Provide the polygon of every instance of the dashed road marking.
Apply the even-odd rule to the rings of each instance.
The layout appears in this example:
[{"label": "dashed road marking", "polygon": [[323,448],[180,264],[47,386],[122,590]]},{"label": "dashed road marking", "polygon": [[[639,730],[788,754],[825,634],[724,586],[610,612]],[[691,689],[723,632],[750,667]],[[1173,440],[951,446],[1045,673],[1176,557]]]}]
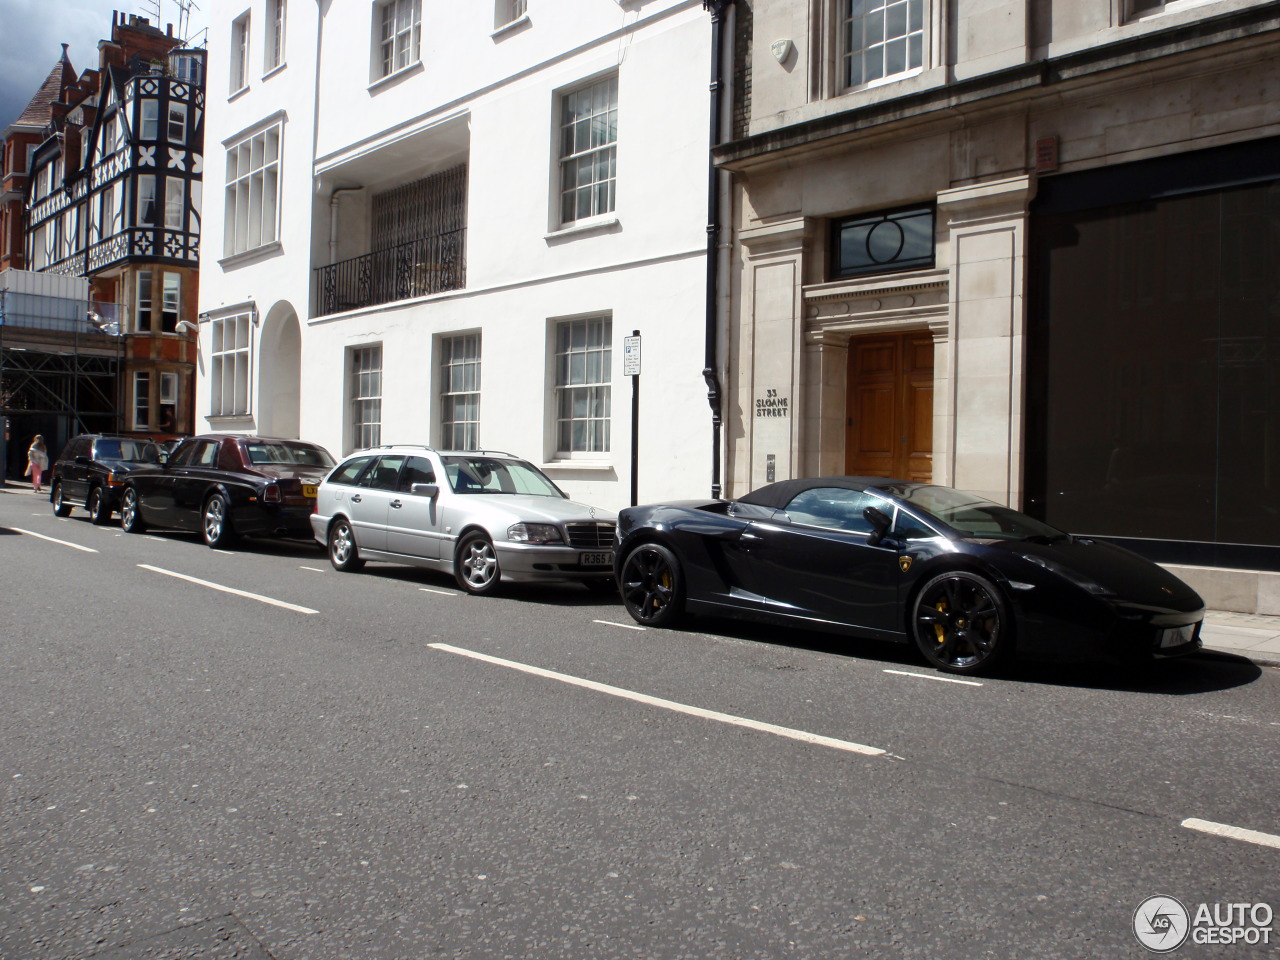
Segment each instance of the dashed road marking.
[{"label": "dashed road marking", "polygon": [[1280,836],[1195,818],[1189,818],[1181,821],[1181,826],[1196,831],[1263,846],[1280,849]]},{"label": "dashed road marking", "polygon": [[215,590],[243,597],[304,614],[317,614],[316,610],[261,595],[256,594],[193,577],[187,575],[146,564],[137,564],[141,568],[206,587]]},{"label": "dashed road marking", "polygon": [[421,587],[418,588],[421,592],[425,592],[445,596],[455,597],[459,595],[456,591],[450,591]]},{"label": "dashed road marking", "polygon": [[920,674],[912,672],[889,669],[884,669],[883,672],[890,674],[913,677],[917,678],[965,685],[978,686],[984,686],[982,682],[942,676]]},{"label": "dashed road marking", "polygon": [[323,573],[325,572],[322,568],[318,568],[307,566],[300,566],[299,569],[308,571],[313,572]]},{"label": "dashed road marking", "polygon": [[592,622],[599,624],[608,625],[628,629],[643,631],[648,629],[639,625],[622,623],[604,620],[595,619]]},{"label": "dashed road marking", "polygon": [[684,704],[589,680],[441,643],[430,643],[432,648],[588,689],[624,699],[692,716],[767,733],[786,738],[848,752],[871,756],[885,755],[885,750],[851,741],[847,741]]},{"label": "dashed road marking", "polygon": [[51,537],[38,533],[20,528],[13,527],[13,530],[23,535],[30,536],[85,552],[98,553],[96,549]]}]

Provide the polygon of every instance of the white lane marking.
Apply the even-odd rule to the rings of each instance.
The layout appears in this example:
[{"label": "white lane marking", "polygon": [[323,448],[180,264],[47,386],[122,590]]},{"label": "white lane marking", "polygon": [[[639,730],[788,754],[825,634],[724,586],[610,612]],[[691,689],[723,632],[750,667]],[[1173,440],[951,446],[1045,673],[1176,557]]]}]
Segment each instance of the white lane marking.
[{"label": "white lane marking", "polygon": [[24,535],[31,536],[54,543],[69,547],[86,552],[99,552],[96,549],[51,537],[38,533],[20,528],[10,528]]},{"label": "white lane marking", "polygon": [[237,555],[235,551],[224,550],[222,549],[214,548],[213,551],[214,552],[222,555],[233,556]]},{"label": "white lane marking", "polygon": [[313,572],[317,572],[321,573],[326,572],[321,568],[316,568],[308,566],[300,566],[299,569]]},{"label": "white lane marking", "polygon": [[958,684],[978,686],[983,686],[983,682],[955,678],[931,675],[925,675],[911,672],[889,669],[884,669],[883,672],[891,674]]},{"label": "white lane marking", "polygon": [[458,592],[441,590],[429,588],[417,588],[422,592],[426,592],[439,595],[454,597],[458,596]]},{"label": "white lane marking", "polygon": [[141,568],[223,592],[247,598],[297,612],[315,615],[318,611],[268,597],[244,591],[146,564],[137,564]]},{"label": "white lane marking", "polygon": [[146,540],[147,539],[158,542],[170,542],[165,538],[154,536],[146,536]]},{"label": "white lane marking", "polygon": [[592,621],[599,624],[608,625],[629,629],[643,631],[647,629],[640,625],[621,623],[597,619]]},{"label": "white lane marking", "polygon": [[1196,831],[1264,846],[1280,849],[1280,836],[1195,818],[1189,818],[1182,821],[1181,826]]},{"label": "white lane marking", "polygon": [[871,756],[885,755],[886,751],[875,747],[709,710],[651,696],[622,688],[585,679],[441,643],[430,643],[430,647],[452,653],[641,703],[700,718],[707,719],[826,747]]}]

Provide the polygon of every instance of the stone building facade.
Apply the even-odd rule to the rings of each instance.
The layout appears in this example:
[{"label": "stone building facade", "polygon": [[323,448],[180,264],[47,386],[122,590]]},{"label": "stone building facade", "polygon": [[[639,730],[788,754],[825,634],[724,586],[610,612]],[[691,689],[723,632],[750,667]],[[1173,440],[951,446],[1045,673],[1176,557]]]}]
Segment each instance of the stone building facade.
[{"label": "stone building facade", "polygon": [[727,492],[734,496],[776,477],[846,473],[930,479],[1021,508],[1073,531],[1113,538],[1163,562],[1205,569],[1200,586],[1226,568],[1250,571],[1229,583],[1235,609],[1280,609],[1277,580],[1254,572],[1280,569],[1280,289],[1275,272],[1280,183],[1280,8],[1271,3],[1120,0],[737,0],[739,29],[751,32],[735,76],[749,89],[749,108],[715,158],[735,179],[734,319],[727,351]]}]

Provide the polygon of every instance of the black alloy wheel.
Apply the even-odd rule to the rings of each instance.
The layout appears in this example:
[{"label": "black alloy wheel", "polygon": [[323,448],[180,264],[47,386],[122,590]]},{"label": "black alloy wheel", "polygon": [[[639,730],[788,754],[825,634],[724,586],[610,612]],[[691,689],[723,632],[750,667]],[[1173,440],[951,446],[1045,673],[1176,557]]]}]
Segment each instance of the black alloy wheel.
[{"label": "black alloy wheel", "polygon": [[917,594],[912,613],[912,627],[917,646],[931,664],[945,671],[963,674],[989,672],[1008,656],[1012,648],[1012,618],[1001,591],[985,577],[968,571],[957,570],[940,574],[927,581]]},{"label": "black alloy wheel", "polygon": [[684,585],[679,561],[667,547],[656,543],[643,543],[630,551],[622,565],[619,586],[624,605],[633,619],[646,626],[662,627],[674,625],[683,617]]},{"label": "black alloy wheel", "polygon": [[58,517],[63,518],[69,516],[72,510],[72,506],[65,502],[63,495],[63,486],[61,482],[56,482],[54,485],[51,500],[54,514]]},{"label": "black alloy wheel", "polygon": [[130,487],[123,492],[120,511],[121,517],[121,525],[124,532],[129,533],[142,533],[146,528],[142,519],[138,494],[136,488]]},{"label": "black alloy wheel", "polygon": [[202,510],[202,531],[205,542],[212,548],[224,548],[229,546],[235,541],[235,536],[227,500],[221,493],[215,493],[206,501]]},{"label": "black alloy wheel", "polygon": [[455,578],[460,587],[474,595],[490,595],[498,590],[501,580],[501,572],[493,542],[483,533],[473,530],[461,539],[455,557]]},{"label": "black alloy wheel", "polygon": [[358,550],[350,523],[346,518],[339,517],[330,524],[328,536],[328,554],[332,567],[341,572],[353,572],[359,570],[366,563],[359,555]]},{"label": "black alloy wheel", "polygon": [[87,500],[86,508],[92,523],[96,525],[104,525],[110,520],[111,512],[105,508],[105,499],[100,486],[96,486],[91,489]]}]

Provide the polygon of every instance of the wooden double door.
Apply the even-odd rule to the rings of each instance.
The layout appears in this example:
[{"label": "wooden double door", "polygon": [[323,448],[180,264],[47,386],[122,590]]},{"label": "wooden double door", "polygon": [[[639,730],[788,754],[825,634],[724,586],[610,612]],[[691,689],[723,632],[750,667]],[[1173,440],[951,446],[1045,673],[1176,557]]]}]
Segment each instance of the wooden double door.
[{"label": "wooden double door", "polygon": [[925,482],[932,481],[933,373],[933,338],[927,331],[902,334],[855,337],[849,344],[847,388],[846,473],[850,475],[884,477]]}]

